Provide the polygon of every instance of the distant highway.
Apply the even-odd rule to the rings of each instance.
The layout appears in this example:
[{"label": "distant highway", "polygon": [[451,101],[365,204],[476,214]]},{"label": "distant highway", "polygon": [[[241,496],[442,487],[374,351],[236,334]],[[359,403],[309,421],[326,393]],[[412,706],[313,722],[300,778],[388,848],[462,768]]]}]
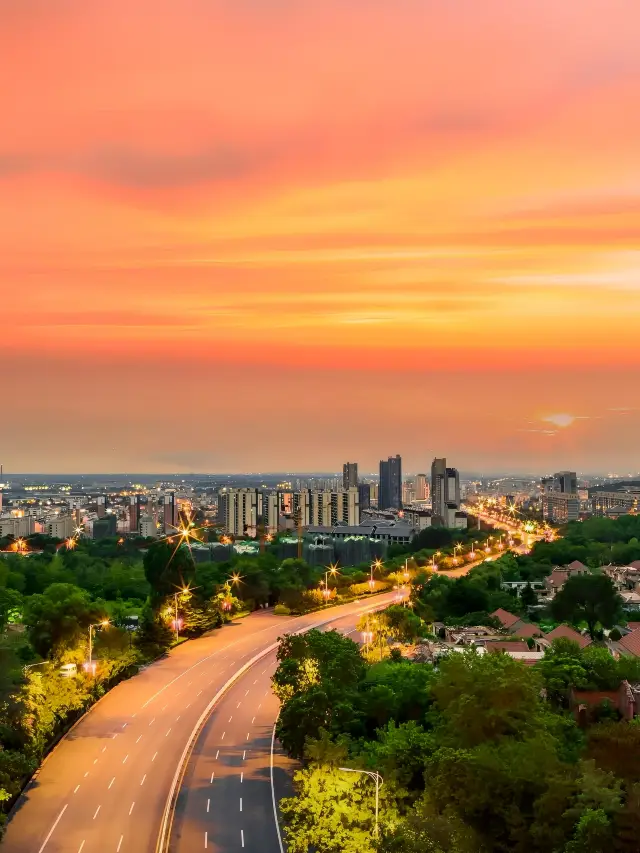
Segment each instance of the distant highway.
[{"label": "distant highway", "polygon": [[[346,615],[355,621],[367,602],[363,600],[301,617],[279,617],[270,612],[255,613],[205,637],[181,645],[138,675],[112,689],[56,748],[42,766],[34,783],[28,788],[8,826],[1,853],[154,853],[167,797],[188,738],[212,698],[247,661],[274,643],[280,634],[305,629]],[[397,593],[386,593],[374,597],[368,604],[383,608],[394,601]],[[238,708],[237,726],[246,727],[250,695],[244,708]],[[272,659],[257,670],[265,685]],[[238,690],[235,686],[224,698],[225,707]],[[241,849],[238,838],[232,845],[230,836],[228,850]],[[227,738],[235,737],[241,730],[231,727]],[[254,698],[256,722],[262,719]],[[264,713],[273,708],[265,696]],[[194,849],[203,849],[204,838]]]}]

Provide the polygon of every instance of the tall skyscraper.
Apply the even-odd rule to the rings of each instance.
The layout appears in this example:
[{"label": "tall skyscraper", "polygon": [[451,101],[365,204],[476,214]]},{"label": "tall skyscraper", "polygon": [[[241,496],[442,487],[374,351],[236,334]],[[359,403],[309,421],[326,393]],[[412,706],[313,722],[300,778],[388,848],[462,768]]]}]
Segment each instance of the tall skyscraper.
[{"label": "tall skyscraper", "polygon": [[421,473],[415,476],[415,499],[419,501],[427,500],[429,496],[429,486],[426,474]]},{"label": "tall skyscraper", "polygon": [[378,509],[400,509],[402,506],[402,482],[401,459],[400,454],[386,460],[380,460],[380,479],[378,501]]},{"label": "tall skyscraper", "polygon": [[554,474],[554,479],[556,487],[554,490],[564,493],[570,493],[574,494],[577,493],[577,473],[572,471],[562,471]]},{"label": "tall skyscraper", "polygon": [[139,532],[140,514],[140,495],[131,495],[129,501],[129,530],[131,533],[135,533]]},{"label": "tall skyscraper", "polygon": [[368,509],[371,507],[371,499],[372,485],[369,483],[362,483],[358,485],[359,501],[359,505],[361,510]]},{"label": "tall skyscraper", "polygon": [[358,465],[354,462],[348,462],[343,464],[343,480],[342,484],[344,490],[358,486]]},{"label": "tall skyscraper", "polygon": [[461,499],[460,490],[459,473],[456,468],[447,467],[445,458],[434,458],[431,469],[431,484],[432,514],[445,521],[448,517],[447,512],[450,504],[459,509]]},{"label": "tall skyscraper", "polygon": [[106,496],[100,494],[96,499],[96,509],[98,518],[104,518],[106,514]]},{"label": "tall skyscraper", "polygon": [[432,514],[442,519],[446,519],[446,475],[447,471],[446,462],[446,458],[434,458],[431,468],[431,488]]},{"label": "tall skyscraper", "polygon": [[165,534],[169,534],[173,532],[177,522],[177,511],[175,499],[175,493],[171,492],[169,493],[165,493],[162,498],[163,512],[163,529]]}]

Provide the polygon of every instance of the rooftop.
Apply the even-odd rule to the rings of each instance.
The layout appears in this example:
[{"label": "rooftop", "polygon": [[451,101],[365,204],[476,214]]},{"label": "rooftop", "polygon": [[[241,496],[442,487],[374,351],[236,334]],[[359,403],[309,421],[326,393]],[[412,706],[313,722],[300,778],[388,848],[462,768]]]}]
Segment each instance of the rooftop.
[{"label": "rooftop", "polygon": [[591,640],[573,629],[569,626],[565,625],[560,625],[547,634],[546,635],[546,639],[553,640],[562,637],[574,641],[582,648],[584,648],[591,644]]}]

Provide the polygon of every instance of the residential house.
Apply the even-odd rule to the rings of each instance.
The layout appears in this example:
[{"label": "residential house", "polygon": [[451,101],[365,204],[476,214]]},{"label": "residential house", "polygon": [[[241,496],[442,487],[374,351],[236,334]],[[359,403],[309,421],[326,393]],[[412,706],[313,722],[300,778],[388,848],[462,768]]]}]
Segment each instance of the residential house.
[{"label": "residential house", "polygon": [[640,657],[640,627],[623,636],[617,643],[617,647],[620,651],[623,654]]},{"label": "residential house", "polygon": [[510,633],[517,633],[518,629],[528,624],[524,619],[507,611],[502,608],[498,608],[497,610],[490,614],[490,616],[498,620],[504,629],[505,629]]},{"label": "residential house", "polygon": [[569,626],[565,625],[560,625],[545,635],[545,639],[552,641],[555,639],[562,637],[576,642],[582,648],[584,648],[591,644],[591,639],[579,633]]},{"label": "residential house", "polygon": [[571,704],[577,723],[583,726],[597,718],[597,709],[607,702],[618,711],[623,720],[630,721],[640,713],[640,685],[633,685],[625,680],[620,685],[618,690],[608,691],[593,691],[571,690]]},{"label": "residential house", "polygon": [[554,568],[550,575],[545,579],[545,583],[549,596],[552,597],[562,588],[564,584],[570,576],[590,573],[589,568],[579,561],[575,560],[563,568],[558,567]]}]

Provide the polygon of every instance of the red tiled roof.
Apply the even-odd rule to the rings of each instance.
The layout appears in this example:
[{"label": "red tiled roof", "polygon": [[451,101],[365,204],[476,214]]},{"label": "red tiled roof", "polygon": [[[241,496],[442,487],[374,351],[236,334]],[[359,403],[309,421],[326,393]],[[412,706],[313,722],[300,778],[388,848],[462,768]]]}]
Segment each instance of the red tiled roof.
[{"label": "red tiled roof", "polygon": [[546,635],[546,639],[553,640],[562,637],[566,638],[578,643],[582,649],[591,644],[591,640],[576,631],[567,625],[560,625],[547,634]]},{"label": "red tiled roof", "polygon": [[619,645],[631,654],[640,658],[640,629],[636,629],[623,637],[618,641]]},{"label": "red tiled roof", "polygon": [[566,568],[569,570],[575,571],[580,570],[588,570],[586,566],[581,562],[577,560],[573,560]]},{"label": "red tiled roof", "polygon": [[636,569],[640,569],[640,560],[635,560],[629,564],[630,567]]},{"label": "red tiled roof", "polygon": [[551,574],[547,579],[552,587],[561,587],[565,583],[569,576],[569,572],[564,570],[554,569]]},{"label": "red tiled roof", "polygon": [[517,616],[501,608],[499,608],[489,615],[499,620],[503,626],[503,627],[508,628],[515,624],[516,622],[520,621],[520,617]]},{"label": "red tiled roof", "polygon": [[631,630],[629,631],[634,631],[639,628],[640,628],[640,621],[629,621],[628,623],[627,621],[627,627]]},{"label": "red tiled roof", "polygon": [[542,636],[543,632],[539,626],[529,623],[525,623],[525,624],[516,628],[514,632],[514,636],[521,637],[531,637]]}]

